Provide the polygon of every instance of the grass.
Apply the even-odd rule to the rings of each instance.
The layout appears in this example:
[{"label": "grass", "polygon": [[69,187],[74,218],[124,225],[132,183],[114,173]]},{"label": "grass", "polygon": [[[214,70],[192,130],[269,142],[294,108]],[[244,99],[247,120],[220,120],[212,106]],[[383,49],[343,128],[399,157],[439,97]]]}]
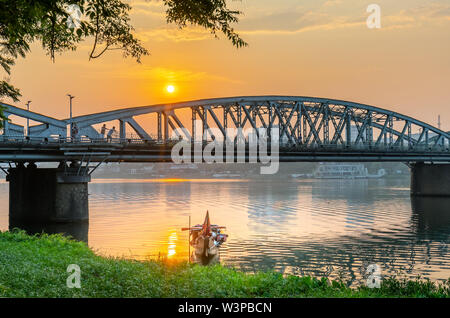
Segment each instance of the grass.
[{"label": "grass", "polygon": [[[185,263],[179,264],[171,264],[155,261],[144,262],[114,258],[107,258],[96,255],[85,243],[71,240],[60,235],[39,235],[31,236],[22,231],[0,232],[0,297],[450,297],[450,280],[443,283],[435,283],[428,280],[399,280],[392,278],[384,279],[380,289],[370,289],[366,287],[350,288],[343,282],[309,277],[285,276],[272,271],[249,274],[218,265],[205,267]],[[70,274],[66,271],[68,264],[78,264],[81,269],[81,289],[66,287],[66,280]]]}]

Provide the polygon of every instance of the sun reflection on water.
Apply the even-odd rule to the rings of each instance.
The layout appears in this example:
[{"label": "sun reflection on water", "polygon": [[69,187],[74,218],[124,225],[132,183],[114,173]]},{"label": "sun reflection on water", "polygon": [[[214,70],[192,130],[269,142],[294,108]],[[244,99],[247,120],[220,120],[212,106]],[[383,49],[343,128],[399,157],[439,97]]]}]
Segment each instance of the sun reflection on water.
[{"label": "sun reflection on water", "polygon": [[176,243],[178,239],[177,232],[173,230],[169,237],[168,242],[168,249],[167,256],[169,257],[173,257],[176,253],[176,247],[177,247]]}]

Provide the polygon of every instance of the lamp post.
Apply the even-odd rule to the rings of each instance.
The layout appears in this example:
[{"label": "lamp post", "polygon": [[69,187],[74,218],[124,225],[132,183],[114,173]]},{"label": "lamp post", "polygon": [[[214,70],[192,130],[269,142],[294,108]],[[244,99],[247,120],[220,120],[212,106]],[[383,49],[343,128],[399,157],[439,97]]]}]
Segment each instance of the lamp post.
[{"label": "lamp post", "polygon": [[73,99],[76,97],[69,94],[66,95],[69,97],[70,107],[70,138],[72,138],[72,130],[73,126],[72,117],[72,99]]},{"label": "lamp post", "polygon": [[[27,118],[27,135],[29,138],[30,133],[29,135],[29,118]],[[31,101],[29,101],[26,103],[27,109],[28,112],[29,110]]]}]

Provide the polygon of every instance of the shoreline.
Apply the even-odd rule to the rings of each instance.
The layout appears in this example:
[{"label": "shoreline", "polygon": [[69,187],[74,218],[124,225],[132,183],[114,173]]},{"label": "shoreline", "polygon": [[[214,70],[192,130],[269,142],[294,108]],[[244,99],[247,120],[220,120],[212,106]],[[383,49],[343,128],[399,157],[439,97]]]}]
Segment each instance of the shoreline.
[{"label": "shoreline", "polygon": [[[7,232],[0,232],[0,297],[60,297],[64,298],[79,297],[136,297],[179,298],[191,297],[198,298],[280,298],[303,297],[334,298],[423,297],[450,297],[450,279],[443,283],[434,282],[424,279],[411,280],[391,278],[383,278],[380,289],[363,286],[353,288],[347,287],[345,282],[323,278],[303,277],[288,275],[284,276],[274,271],[247,273],[220,265],[208,266],[204,267],[185,263],[174,263],[158,261],[140,261],[96,255],[85,243],[72,240],[61,235],[50,235],[44,234],[31,236],[22,231]],[[80,276],[81,288],[68,288],[66,282],[70,274],[66,268],[71,264],[77,264],[81,271]]]}]

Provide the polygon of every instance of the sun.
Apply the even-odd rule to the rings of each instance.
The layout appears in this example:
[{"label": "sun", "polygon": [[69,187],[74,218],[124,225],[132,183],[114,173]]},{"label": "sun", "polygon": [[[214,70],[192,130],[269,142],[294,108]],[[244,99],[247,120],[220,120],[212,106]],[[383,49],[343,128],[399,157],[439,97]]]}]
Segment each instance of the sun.
[{"label": "sun", "polygon": [[171,94],[175,92],[175,86],[171,85],[168,85],[166,88],[167,92]]}]

